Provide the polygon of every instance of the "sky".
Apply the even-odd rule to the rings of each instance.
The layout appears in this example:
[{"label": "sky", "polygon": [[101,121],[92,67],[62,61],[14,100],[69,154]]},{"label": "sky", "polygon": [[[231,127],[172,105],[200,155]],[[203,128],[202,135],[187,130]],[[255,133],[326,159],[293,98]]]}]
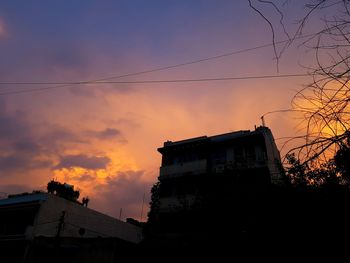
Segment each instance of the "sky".
[{"label": "sky", "polygon": [[[65,1],[51,0],[31,1],[5,0],[0,3],[0,193],[15,193],[37,189],[45,189],[48,182],[54,179],[74,185],[81,193],[81,197],[90,196],[90,207],[118,218],[122,209],[121,220],[130,217],[145,220],[152,186],[158,178],[161,155],[156,151],[167,140],[173,141],[205,135],[212,135],[239,130],[254,129],[255,125],[261,125],[260,117],[266,112],[289,108],[292,96],[308,81],[308,77],[163,83],[98,83],[86,85],[22,84],[17,82],[46,82],[54,83],[87,81],[107,78],[112,81],[138,81],[219,78],[292,74],[303,74],[313,56],[295,43],[284,52],[277,66],[271,46],[178,67],[125,77],[115,77],[194,61],[255,47],[271,43],[271,32],[265,21],[250,8],[247,0],[221,0],[211,1],[165,0]],[[293,116],[283,113],[266,115],[265,120],[276,138],[296,135],[296,121]],[[287,25],[296,26],[291,22],[302,13],[303,9],[291,5],[284,7],[290,11],[285,18]],[[270,19],[278,21],[278,14],[271,8],[262,7]],[[281,28],[276,28],[277,40],[286,40]]]}]

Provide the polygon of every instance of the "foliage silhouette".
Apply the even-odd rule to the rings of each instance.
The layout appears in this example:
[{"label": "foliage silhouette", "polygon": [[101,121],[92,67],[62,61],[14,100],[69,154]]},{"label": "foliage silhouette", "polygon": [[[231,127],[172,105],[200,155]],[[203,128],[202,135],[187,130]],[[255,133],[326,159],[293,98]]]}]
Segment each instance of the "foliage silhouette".
[{"label": "foliage silhouette", "polygon": [[48,193],[54,194],[61,197],[71,201],[77,201],[77,200],[79,197],[80,193],[78,190],[74,190],[74,186],[63,183],[63,184],[57,181],[51,180],[47,185],[47,189]]}]

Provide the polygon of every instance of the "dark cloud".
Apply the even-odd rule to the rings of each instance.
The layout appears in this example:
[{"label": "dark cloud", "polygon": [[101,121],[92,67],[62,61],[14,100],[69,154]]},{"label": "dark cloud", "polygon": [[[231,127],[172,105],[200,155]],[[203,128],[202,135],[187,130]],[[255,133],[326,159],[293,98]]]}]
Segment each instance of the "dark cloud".
[{"label": "dark cloud", "polygon": [[145,200],[143,210],[143,219],[145,219],[147,215],[149,199],[149,195],[151,184],[143,180],[144,171],[123,171],[112,177],[108,177],[106,180],[106,184],[99,185],[95,188],[96,192],[91,202],[92,206],[97,208],[103,206],[104,208],[104,212],[113,216],[119,218],[120,209],[122,208],[122,219],[128,217],[132,217],[136,219],[140,219],[143,200],[143,196],[145,193]]},{"label": "dark cloud", "polygon": [[106,128],[105,130],[93,132],[92,133],[96,135],[96,137],[100,138],[101,139],[106,139],[121,138],[123,137],[121,132],[117,129],[113,128]]},{"label": "dark cloud", "polygon": [[1,122],[0,131],[0,136],[3,137],[7,137],[11,136],[11,137],[15,134],[23,130],[24,127],[18,124],[16,120],[4,116],[0,116],[0,124]]},{"label": "dark cloud", "polygon": [[1,140],[5,140],[7,141],[26,136],[31,132],[31,129],[29,125],[25,120],[23,117],[23,115],[17,112],[12,114],[8,113],[2,111],[1,113],[0,111],[0,136]]},{"label": "dark cloud", "polygon": [[111,128],[108,128],[102,131],[98,132],[97,131],[97,136],[102,139],[107,139],[116,137],[120,137],[121,136],[121,132],[119,130]]},{"label": "dark cloud", "polygon": [[52,166],[52,161],[48,160],[43,160],[36,158],[36,155],[32,154],[23,154],[17,153],[12,155],[2,156],[0,158],[0,169],[1,171],[0,176],[5,176],[14,171],[24,171],[30,169],[48,168]]},{"label": "dark cloud", "polygon": [[9,172],[13,170],[26,169],[30,163],[30,159],[32,158],[24,158],[23,156],[17,155],[7,155],[9,156],[4,156],[0,157],[0,168],[2,172],[2,173],[0,174],[5,175],[6,172]]},{"label": "dark cloud", "polygon": [[31,138],[27,138],[29,139],[22,139],[14,142],[13,144],[13,148],[15,151],[26,152],[36,153],[40,152],[41,148],[41,147],[36,141],[32,141]]},{"label": "dark cloud", "polygon": [[7,110],[7,106],[4,100],[0,100],[0,141],[11,144],[15,142],[23,141],[25,137],[26,138],[32,138],[35,134],[30,124],[27,120],[27,116],[25,112],[21,111],[10,112]]},{"label": "dark cloud", "polygon": [[[80,167],[93,170],[105,169],[111,160],[107,157],[89,156],[84,154],[74,155],[62,155],[65,151],[71,147],[75,147],[79,144],[90,144],[89,139],[95,138],[102,140],[108,140],[122,143],[126,142],[120,130],[113,128],[107,128],[103,130],[76,133],[66,128],[45,122],[36,122],[34,118],[29,118],[25,112],[21,111],[9,111],[5,101],[0,98],[0,177],[10,176],[12,174],[26,172],[30,172],[30,169],[40,169],[44,168],[49,169],[56,169],[76,167]],[[79,179],[83,181],[92,180],[89,176],[83,176]],[[54,166],[51,160],[55,160],[59,159],[58,165]]]},{"label": "dark cloud", "polygon": [[[93,170],[105,169],[111,160],[105,156],[89,156],[84,154],[74,155],[61,155],[67,148],[81,144],[90,144],[89,138],[93,137],[102,140],[108,140],[122,142],[126,141],[120,131],[114,128],[109,128],[99,131],[95,131],[75,133],[68,129],[60,126],[47,123],[34,123],[32,119],[31,122],[25,112],[18,111],[14,112],[9,112],[3,100],[0,100],[0,177],[10,176],[10,174],[27,172],[32,169],[39,169],[43,168],[50,169],[56,169],[76,167],[80,167]],[[78,179],[82,181],[94,180],[88,174]],[[59,156],[59,162],[55,167],[52,161]]]},{"label": "dark cloud", "polygon": [[[25,112],[21,111],[12,112],[8,111],[4,100],[0,100],[0,177],[5,176],[10,176],[11,173],[20,172],[31,169],[50,168],[53,166],[51,159],[63,151],[66,143],[69,142],[77,143],[78,142],[83,143],[79,136],[64,128],[50,125],[43,123],[35,123],[28,121],[28,117]],[[38,130],[42,130],[39,134]]]},{"label": "dark cloud", "polygon": [[82,154],[78,154],[80,155],[70,155],[62,156],[58,165],[55,166],[55,169],[67,168],[78,167],[94,170],[101,169],[105,169],[108,164],[112,161],[108,157],[104,156],[103,157],[89,156]]},{"label": "dark cloud", "polygon": [[124,137],[121,131],[117,129],[113,128],[106,128],[106,129],[99,131],[90,131],[86,132],[87,135],[93,137],[97,138],[101,140],[106,140],[117,141],[120,143],[126,143],[127,141]]},{"label": "dark cloud", "polygon": [[0,176],[9,176],[12,172],[19,171],[23,171],[26,169],[32,169],[49,167],[53,164],[48,160],[44,158],[40,158],[43,153],[43,149],[40,140],[34,130],[34,127],[26,119],[26,114],[20,111],[12,112],[8,112],[5,103],[1,100],[0,113]]},{"label": "dark cloud", "polygon": [[54,125],[45,124],[45,131],[37,137],[40,142],[40,144],[44,153],[53,156],[59,156],[64,153],[66,149],[73,146],[74,148],[78,144],[89,144],[90,142],[78,133],[75,133],[68,129],[60,126]]}]

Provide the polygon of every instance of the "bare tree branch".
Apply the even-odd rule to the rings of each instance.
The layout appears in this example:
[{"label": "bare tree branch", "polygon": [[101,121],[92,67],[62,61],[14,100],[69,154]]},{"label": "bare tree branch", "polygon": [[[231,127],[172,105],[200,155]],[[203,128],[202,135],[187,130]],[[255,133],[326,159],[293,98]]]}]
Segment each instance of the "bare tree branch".
[{"label": "bare tree branch", "polygon": [[[289,149],[288,154],[295,152],[298,159],[301,160],[301,164],[320,165],[333,157],[338,150],[348,144],[350,133],[350,0],[304,0],[304,5],[307,11],[298,21],[298,26],[293,34],[287,34],[290,38],[289,42],[284,45],[288,46],[300,37],[311,18],[318,18],[323,27],[311,34],[303,41],[302,45],[314,53],[314,66],[306,68],[312,80],[295,94],[291,102],[292,110],[299,113],[302,120],[299,125],[305,131],[304,135],[286,139],[281,148],[286,148],[289,143],[303,139],[302,143]],[[276,1],[258,0],[258,2],[272,6],[278,13],[281,23],[283,24],[284,15]],[[276,36],[273,23],[267,19],[263,12],[254,7],[249,0],[250,7],[266,20],[273,33],[273,42]],[[277,54],[276,48],[275,58],[280,58]]]}]

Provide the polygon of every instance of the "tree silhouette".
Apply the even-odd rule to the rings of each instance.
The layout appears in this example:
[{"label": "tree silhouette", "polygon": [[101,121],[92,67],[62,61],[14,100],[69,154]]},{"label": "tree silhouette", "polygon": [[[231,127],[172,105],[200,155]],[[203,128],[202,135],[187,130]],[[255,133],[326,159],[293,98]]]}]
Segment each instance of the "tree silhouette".
[{"label": "tree silhouette", "polygon": [[148,223],[152,224],[153,223],[157,221],[159,215],[160,197],[160,185],[161,185],[160,181],[158,181],[152,186],[151,191],[151,193],[150,210],[148,214]]},{"label": "tree silhouette", "polygon": [[77,200],[79,197],[80,193],[78,190],[74,190],[74,186],[63,183],[63,184],[57,181],[51,180],[47,185],[47,189],[48,193],[54,194],[61,197],[71,201],[77,201]]},{"label": "tree silhouette", "polygon": [[336,186],[345,185],[348,180],[346,176],[342,171],[340,167],[340,163],[336,163],[335,159],[331,159],[325,162],[320,165],[316,165],[312,166],[312,163],[301,163],[295,156],[295,154],[290,154],[286,156],[288,163],[288,165],[286,169],[286,173],[290,180],[292,185],[297,186],[301,188],[312,187],[316,187],[323,186],[321,187]]},{"label": "tree silhouette", "polygon": [[349,183],[350,179],[350,139],[348,136],[347,143],[345,146],[342,146],[335,156],[334,160],[336,165],[337,165],[339,172],[346,178]]}]

